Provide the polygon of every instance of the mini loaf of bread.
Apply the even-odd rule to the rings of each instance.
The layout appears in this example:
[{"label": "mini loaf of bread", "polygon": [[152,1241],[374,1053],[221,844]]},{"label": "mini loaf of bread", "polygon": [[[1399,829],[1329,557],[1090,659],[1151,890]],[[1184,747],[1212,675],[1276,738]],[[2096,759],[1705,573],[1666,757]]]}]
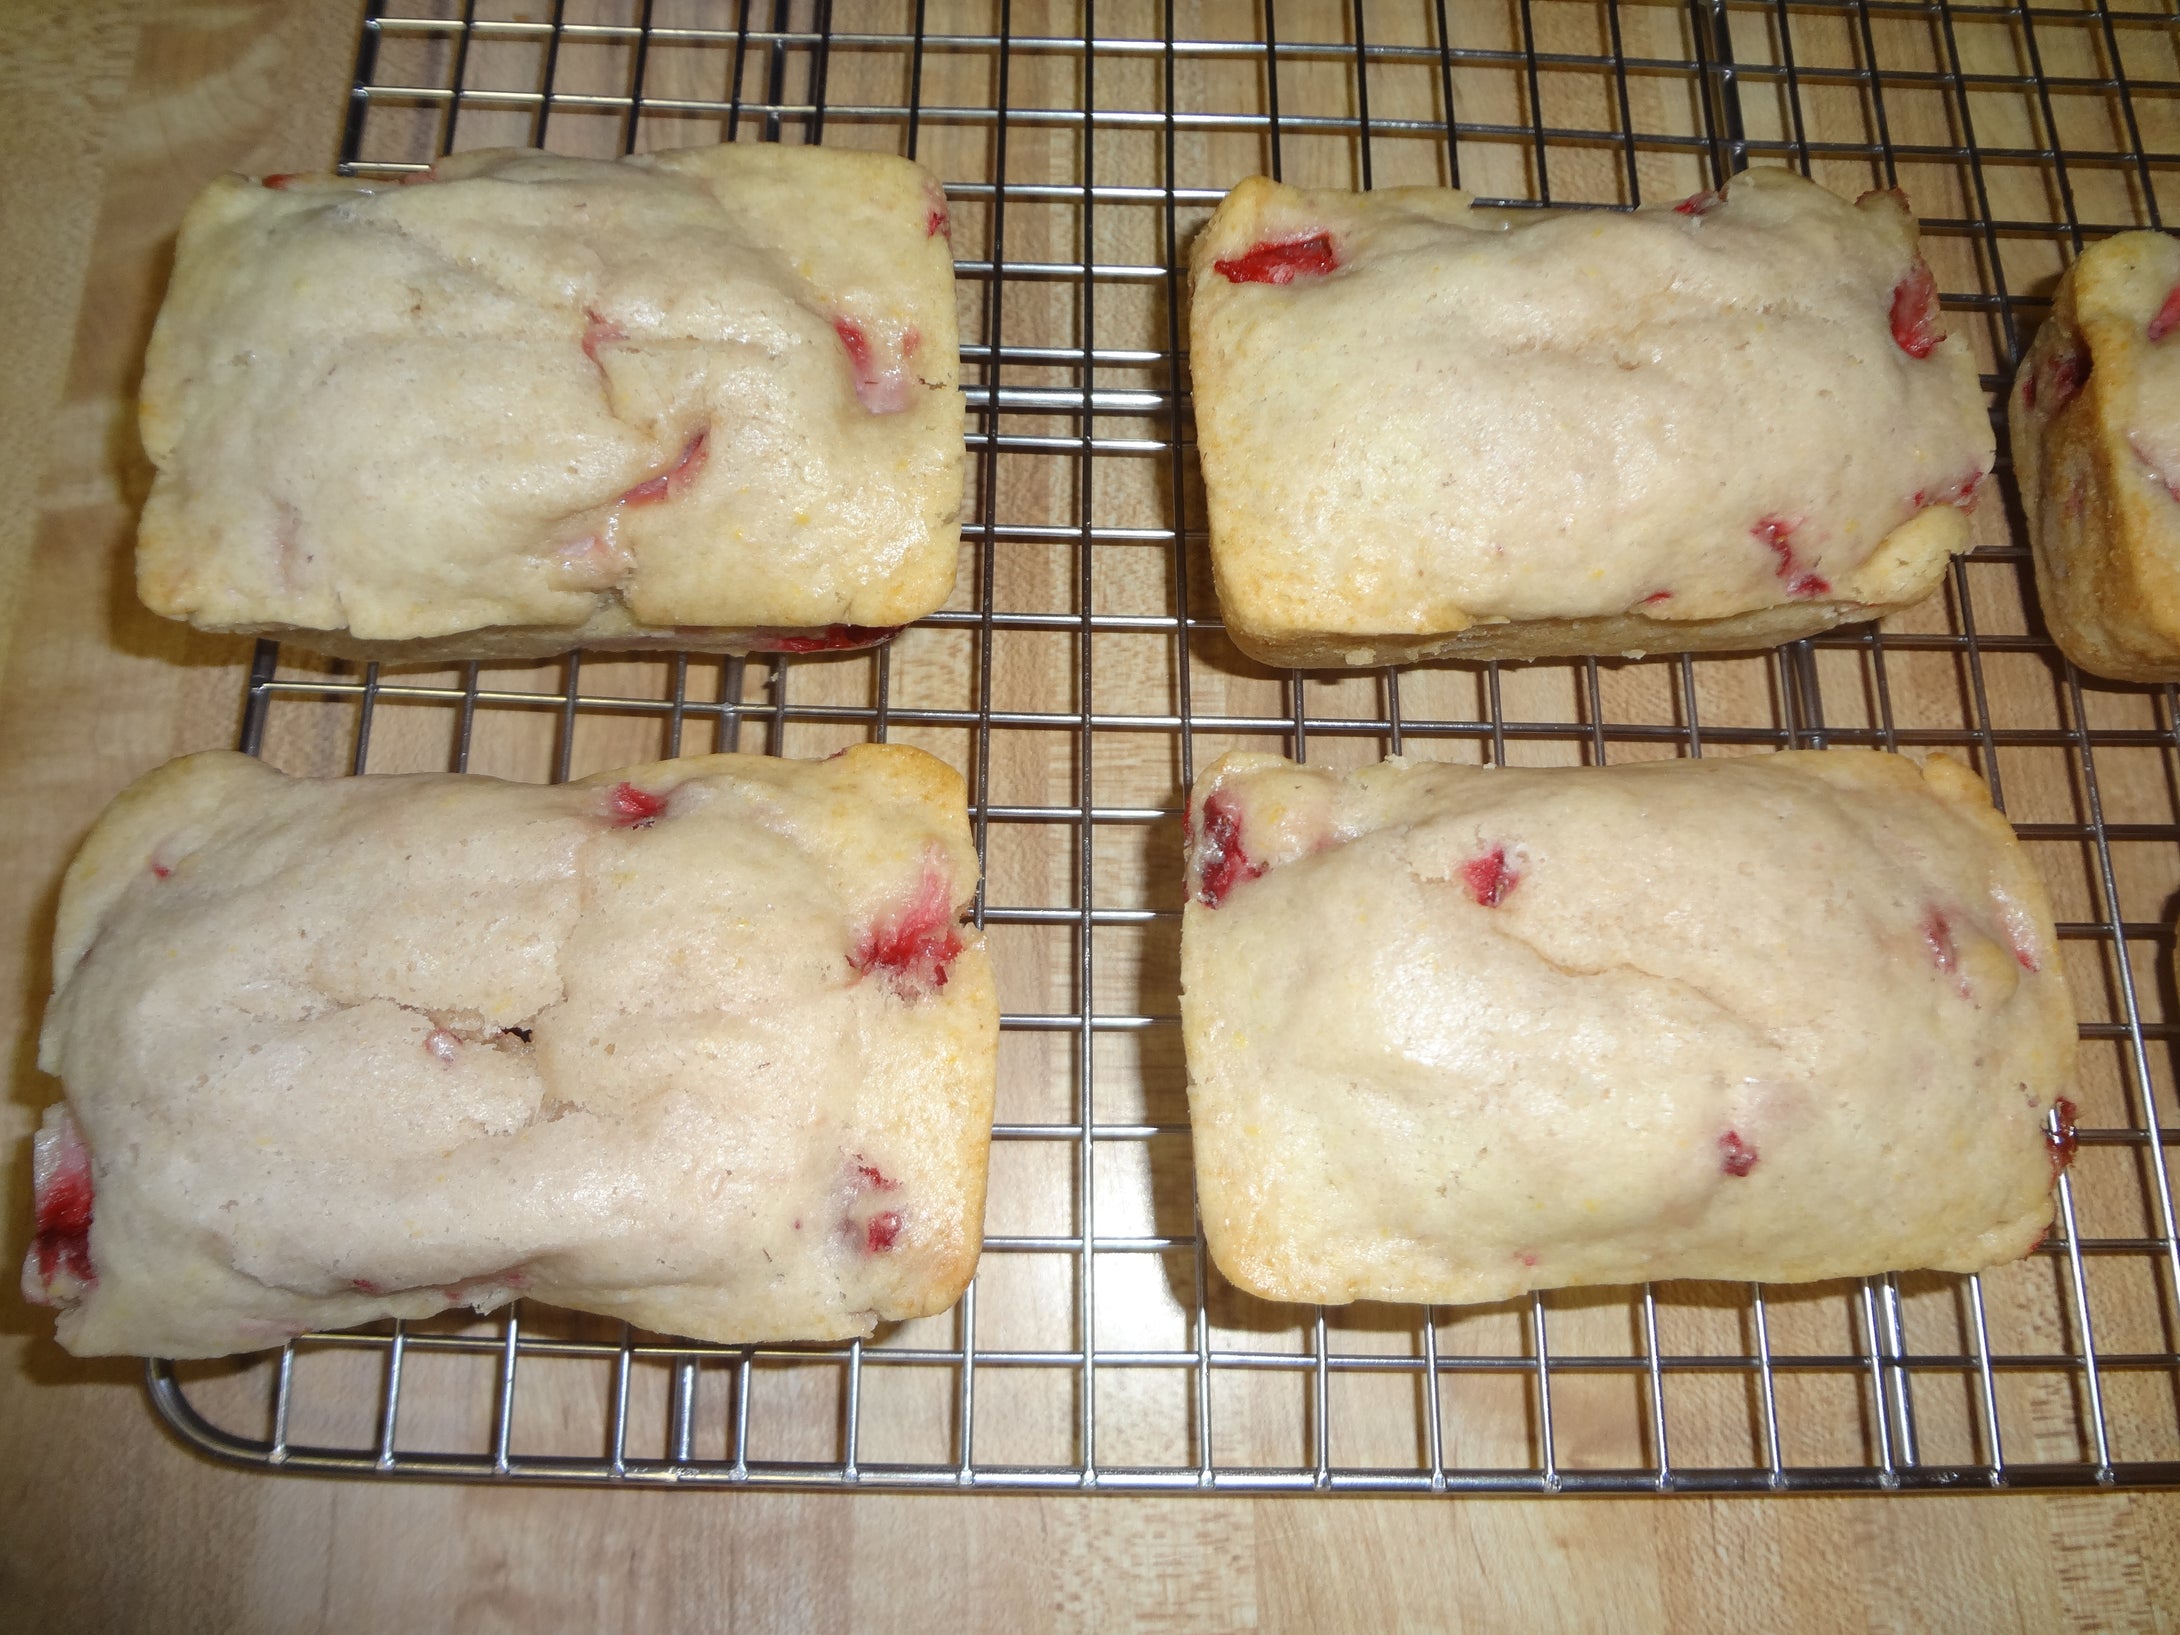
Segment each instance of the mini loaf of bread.
[{"label": "mini loaf of bread", "polygon": [[455,155],[406,185],[332,176],[224,177],[191,207],[144,371],[141,434],[158,474],[143,514],[137,560],[140,595],[154,611],[210,630],[275,635],[329,653],[388,660],[539,656],[585,646],[788,652],[867,645],[941,604],[956,575],[964,427],[947,206],[936,180],[909,160],[868,153],[746,143],[597,162],[508,149]]},{"label": "mini loaf of bread", "polygon": [[1947,332],[1904,198],[1891,190],[1849,204],[1784,170],[1761,169],[1665,210],[1566,213],[1477,210],[1454,189],[1307,192],[1255,177],[1231,192],[1193,246],[1190,361],[1216,580],[1227,629],[1243,651],[1273,666],[1359,666],[1431,658],[1491,659],[1769,646],[1921,601],[1969,537],[1965,512],[1996,454],[1971,348]]},{"label": "mini loaf of bread", "polygon": [[1971,1272],[2030,1253],[2050,1223],[2055,1176],[2071,1143],[2071,1106],[2061,1098],[2075,1046],[2071,1009],[2043,887],[1977,779],[1955,762],[1840,750],[1591,769],[1511,770],[1394,761],[1342,777],[1263,755],[1228,755],[1199,781],[1192,800],[1182,1002],[1200,1206],[1212,1258],[1241,1289],[1278,1301],[1482,1302],[1544,1288],[1679,1278],[1809,1280],[1915,1267]]},{"label": "mini loaf of bread", "polygon": [[2039,598],[2048,628],[2066,655],[2084,670],[2117,680],[2180,681],[2180,239],[2156,232],[2127,232],[2084,250],[2059,283],[2052,312],[2023,360],[2010,400],[2010,440],[2035,562]]},{"label": "mini loaf of bread", "polygon": [[231,752],[175,761],[124,792],[89,835],[64,884],[40,1064],[65,1086],[36,1141],[37,1232],[23,1274],[28,1298],[59,1307],[59,1338],[73,1353],[208,1356],[275,1345],[300,1332],[532,1298],[721,1343],[841,1338],[951,1305],[979,1255],[999,1016],[982,939],[958,923],[977,884],[960,777],[919,750],[863,745],[819,764],[731,754],[671,761],[550,788],[461,775],[294,780]]}]

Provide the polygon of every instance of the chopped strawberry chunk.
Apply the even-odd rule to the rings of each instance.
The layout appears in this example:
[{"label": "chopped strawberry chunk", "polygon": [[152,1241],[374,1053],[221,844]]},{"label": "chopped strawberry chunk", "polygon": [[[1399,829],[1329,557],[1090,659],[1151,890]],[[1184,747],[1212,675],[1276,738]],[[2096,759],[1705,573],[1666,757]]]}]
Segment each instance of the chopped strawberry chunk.
[{"label": "chopped strawberry chunk", "polygon": [[1950,973],[1956,969],[1957,953],[1946,917],[1934,908],[1926,915],[1922,928],[1924,938],[1939,971]]},{"label": "chopped strawberry chunk", "polygon": [[272,173],[260,179],[260,186],[272,190],[286,190],[295,182],[306,179],[308,173]]},{"label": "chopped strawberry chunk", "polygon": [[1755,1148],[1743,1140],[1735,1130],[1730,1129],[1719,1136],[1717,1144],[1720,1150],[1722,1171],[1730,1177],[1747,1177],[1759,1163],[1759,1154]]},{"label": "chopped strawberry chunk", "polygon": [[1505,848],[1501,846],[1463,864],[1461,872],[1473,898],[1481,907],[1498,907],[1519,882],[1520,874],[1509,865]]},{"label": "chopped strawberry chunk", "polygon": [[895,1190],[899,1183],[888,1177],[876,1166],[863,1161],[859,1153],[853,1170],[865,1186],[879,1190]]},{"label": "chopped strawberry chunk", "polygon": [[859,381],[870,375],[872,367],[872,353],[868,335],[858,323],[846,318],[835,318],[833,327],[847,352]]},{"label": "chopped strawberry chunk", "polygon": [[156,879],[163,880],[170,878],[173,872],[170,866],[153,859],[149,865],[150,871]]},{"label": "chopped strawberry chunk", "polygon": [[1751,529],[1752,535],[1765,543],[1778,558],[1775,571],[1780,580],[1786,581],[1789,597],[1807,599],[1828,595],[1831,590],[1830,582],[1816,573],[1800,571],[1791,543],[1792,535],[1802,525],[1800,520],[1772,515],[1760,519]]},{"label": "chopped strawberry chunk", "polygon": [[72,1115],[63,1107],[52,1110],[33,1140],[34,1237],[25,1261],[22,1286],[25,1298],[35,1305],[56,1305],[71,1302],[98,1280],[90,1254],[89,1235],[93,1217],[94,1191],[90,1154]]},{"label": "chopped strawberry chunk", "polygon": [[2129,445],[2135,456],[2166,489],[2176,502],[2180,502],[2180,462],[2174,462],[2165,457],[2166,450],[2153,443],[2147,443],[2139,431],[2129,435]]},{"label": "chopped strawberry chunk", "polygon": [[1890,312],[1890,328],[1897,345],[1912,358],[1925,359],[1946,336],[1941,319],[1935,280],[1926,262],[1918,255],[1910,270],[1895,287]]},{"label": "chopped strawberry chunk", "polygon": [[2050,1152],[2053,1173],[2055,1177],[2072,1162],[2078,1147],[2076,1128],[2077,1108],[2068,1098],[2061,1097],[2056,1100],[2054,1108],[2057,1129],[2045,1132]]},{"label": "chopped strawberry chunk", "polygon": [[1242,821],[1238,803],[1223,789],[1214,791],[1206,801],[1202,829],[1196,840],[1199,883],[1198,901],[1208,908],[1218,908],[1236,885],[1263,876],[1265,868],[1250,861],[1242,844]]},{"label": "chopped strawberry chunk", "polygon": [[586,329],[580,345],[586,357],[594,366],[603,367],[598,354],[600,347],[624,341],[628,338],[625,331],[618,325],[604,318],[593,309],[586,309]]},{"label": "chopped strawberry chunk", "polygon": [[1723,195],[1715,191],[1706,190],[1695,193],[1673,206],[1674,213],[1694,217],[1703,215],[1723,201]]},{"label": "chopped strawberry chunk", "polygon": [[2029,948],[2017,943],[2012,950],[2017,963],[2022,969],[2033,974],[2040,971],[2040,965]]},{"label": "chopped strawberry chunk", "polygon": [[925,228],[927,238],[943,235],[950,237],[950,215],[948,209],[942,204],[930,209],[927,214]]},{"label": "chopped strawberry chunk", "polygon": [[1284,287],[1299,275],[1320,276],[1336,270],[1339,264],[1331,234],[1321,232],[1295,239],[1257,244],[1239,257],[1216,260],[1214,269],[1231,283],[1263,283]]},{"label": "chopped strawberry chunk", "polygon": [[877,645],[893,638],[903,627],[867,627],[852,625],[829,625],[814,633],[805,633],[766,629],[754,632],[750,647],[751,652],[793,654],[850,650]]},{"label": "chopped strawberry chunk", "polygon": [[[858,400],[873,414],[897,413],[907,408],[910,401],[910,378],[903,369],[888,360],[882,360],[867,331],[853,319],[842,317],[834,319],[833,326],[849,358]],[[904,332],[903,347],[907,349],[907,336]]]},{"label": "chopped strawberry chunk", "polygon": [[625,781],[614,785],[607,795],[607,814],[617,827],[647,827],[665,812],[668,803],[667,796],[649,793]]},{"label": "chopped strawberry chunk", "polygon": [[875,1216],[867,1223],[865,1231],[865,1249],[872,1254],[889,1250],[895,1246],[903,1226],[903,1218],[899,1212],[885,1211]]},{"label": "chopped strawberry chunk", "polygon": [[849,962],[858,973],[882,972],[898,995],[910,1000],[928,997],[945,987],[950,963],[963,949],[953,910],[951,876],[942,852],[935,845],[927,850],[917,894],[904,908],[886,914],[862,932]]},{"label": "chopped strawberry chunk", "polygon": [[2056,415],[2077,395],[2090,374],[2091,361],[2085,347],[2075,346],[2055,349],[2031,376],[2024,388],[2025,406],[2032,410],[2043,404],[2045,413]]},{"label": "chopped strawberry chunk", "polygon": [[629,489],[620,496],[618,503],[627,506],[643,506],[662,502],[675,498],[693,482],[704,466],[707,456],[709,427],[699,429],[687,443],[671,468]]},{"label": "chopped strawberry chunk", "polygon": [[1655,606],[1672,599],[1673,593],[1669,590],[1660,590],[1645,596],[1638,605],[1643,606]]},{"label": "chopped strawberry chunk", "polygon": [[2180,326],[2180,285],[2176,285],[2169,293],[2146,327],[2146,338],[2153,343],[2161,341]]}]

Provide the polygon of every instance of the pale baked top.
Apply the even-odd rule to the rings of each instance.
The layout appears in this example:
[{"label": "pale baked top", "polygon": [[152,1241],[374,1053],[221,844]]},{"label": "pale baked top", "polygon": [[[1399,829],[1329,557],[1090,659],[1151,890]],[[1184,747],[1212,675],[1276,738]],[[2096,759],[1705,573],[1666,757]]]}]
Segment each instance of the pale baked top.
[{"label": "pale baked top", "polygon": [[1994,443],[1969,343],[1947,333],[1912,219],[1896,191],[1848,203],[1784,170],[1757,169],[1678,207],[1625,213],[1477,211],[1460,191],[1305,192],[1256,177],[1234,190],[1199,237],[1192,256],[1191,364],[1219,590],[1230,620],[1255,631],[1457,631],[1472,623],[1643,613],[1658,620],[1704,620],[1808,598],[1887,604],[1927,588],[1936,561],[1966,544],[1958,514],[1994,461]]},{"label": "pale baked top", "polygon": [[2050,1220],[2054,1164],[2043,1126],[2072,1065],[2073,1017],[2042,885],[1977,780],[1954,762],[1835,750],[1586,769],[1500,769],[1394,762],[1343,776],[1260,755],[1229,755],[1198,781],[1183,948],[1184,1012],[1201,1209],[1218,1265],[1244,1288],[1284,1299],[1492,1300],[1533,1288],[1680,1276],[1796,1280],[1920,1266],[1969,1271],[2028,1253]]},{"label": "pale baked top", "polygon": [[[553,788],[456,775],[293,780],[233,753],[188,757],[138,782],[101,820],[66,879],[41,1063],[61,1079],[88,1155],[89,1237],[72,1249],[59,1213],[43,1267],[35,1244],[25,1288],[63,1306],[60,1337],[78,1353],[214,1354],[275,1343],[297,1330],[532,1296],[707,1339],[832,1338],[947,1306],[971,1274],[979,1247],[998,1010],[981,938],[959,923],[978,881],[959,775],[913,749],[864,745],[823,763],[725,755],[667,762]],[[58,1127],[44,1143],[60,1172],[70,1132]]]},{"label": "pale baked top", "polygon": [[142,437],[159,473],[142,518],[139,588],[153,610],[215,628],[316,627],[391,642],[495,626],[886,627],[920,617],[945,599],[955,572],[964,444],[952,263],[944,196],[924,169],[889,155],[744,143],[601,162],[512,150],[459,154],[408,186],[333,177],[223,178],[190,209],[145,368]]}]

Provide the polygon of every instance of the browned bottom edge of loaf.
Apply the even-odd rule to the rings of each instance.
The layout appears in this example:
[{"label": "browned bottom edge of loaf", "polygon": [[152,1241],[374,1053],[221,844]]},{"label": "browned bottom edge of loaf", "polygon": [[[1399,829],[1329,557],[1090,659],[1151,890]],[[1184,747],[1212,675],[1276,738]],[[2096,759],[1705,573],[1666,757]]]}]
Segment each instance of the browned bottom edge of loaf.
[{"label": "browned bottom edge of loaf", "polygon": [[[783,639],[825,637],[833,627],[679,627],[603,633],[565,626],[495,626],[434,637],[399,640],[359,638],[345,630],[270,624],[266,625],[194,626],[211,634],[268,639],[333,658],[389,664],[442,664],[470,661],[523,661],[558,657],[577,650],[604,652],[687,652],[741,657],[782,651],[774,645]],[[790,651],[803,658],[868,652],[888,641],[899,627],[873,627],[870,640],[842,646]]]},{"label": "browned bottom edge of loaf", "polygon": [[1549,619],[1471,626],[1455,633],[1373,634],[1253,629],[1228,617],[1226,631],[1242,653],[1274,669],[1368,668],[1433,661],[1514,661],[1581,656],[1637,658],[1651,654],[1765,650],[1848,624],[1878,619],[1914,603],[1867,604],[1835,600],[1787,604],[1709,620],[1667,622],[1636,613],[1584,618]]}]

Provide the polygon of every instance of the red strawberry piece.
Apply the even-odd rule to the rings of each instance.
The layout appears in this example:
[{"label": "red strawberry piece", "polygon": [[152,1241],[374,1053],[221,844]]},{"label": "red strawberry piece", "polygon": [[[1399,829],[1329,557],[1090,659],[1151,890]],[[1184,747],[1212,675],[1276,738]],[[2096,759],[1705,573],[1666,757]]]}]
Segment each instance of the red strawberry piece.
[{"label": "red strawberry piece", "polygon": [[1748,1176],[1759,1163],[1759,1155],[1756,1149],[1740,1137],[1737,1131],[1730,1129],[1718,1137],[1721,1170],[1726,1174],[1737,1178]]},{"label": "red strawberry piece", "polygon": [[1238,884],[1261,877],[1266,869],[1250,860],[1242,844],[1242,817],[1238,802],[1225,789],[1218,789],[1206,799],[1201,832],[1196,837],[1196,859],[1199,883],[1198,901],[1207,907],[1217,909]]},{"label": "red strawberry piece", "polygon": [[1638,605],[1643,606],[1654,606],[1672,599],[1673,593],[1669,590],[1660,590],[1645,596]]},{"label": "red strawberry piece", "polygon": [[604,318],[593,309],[586,309],[586,327],[581,346],[586,357],[594,366],[603,367],[598,354],[600,347],[624,341],[628,338],[625,331],[618,325]]},{"label": "red strawberry piece", "polygon": [[88,1245],[93,1216],[94,1188],[89,1151],[72,1116],[63,1111],[52,1125],[39,1131],[33,1142],[34,1237],[25,1263],[24,1294],[35,1304],[58,1304],[67,1302],[98,1281]]},{"label": "red strawberry piece", "polygon": [[2146,338],[2153,343],[2159,342],[2180,326],[2180,285],[2176,285],[2168,294],[2155,315],[2151,319],[2146,327]]},{"label": "red strawberry piece", "polygon": [[1496,907],[1500,905],[1519,882],[1520,874],[1509,866],[1505,848],[1500,846],[1462,865],[1461,873],[1474,900],[1479,906]]},{"label": "red strawberry piece", "polygon": [[962,944],[953,911],[950,873],[937,846],[927,851],[917,895],[904,906],[883,915],[861,934],[849,962],[858,973],[880,972],[901,998],[912,1000],[928,997],[945,987],[950,963],[961,952]]},{"label": "red strawberry piece", "polygon": [[848,356],[858,399],[870,413],[879,414],[899,412],[908,406],[910,380],[902,370],[881,359],[867,331],[855,320],[842,317],[834,319],[833,326]]},{"label": "red strawberry piece", "polygon": [[1715,191],[1706,190],[1695,193],[1673,206],[1674,212],[1686,216],[1695,217],[1703,215],[1723,201],[1723,195]]},{"label": "red strawberry piece", "polygon": [[1935,280],[1926,262],[1918,254],[1909,272],[1895,286],[1890,313],[1890,328],[1896,343],[1913,359],[1927,358],[1946,334],[1941,318]]},{"label": "red strawberry piece", "polygon": [[885,1211],[871,1218],[865,1229],[865,1250],[873,1254],[891,1250],[895,1245],[903,1226],[903,1217],[897,1211]]},{"label": "red strawberry piece", "polygon": [[2024,388],[2024,406],[2034,411],[2041,402],[2047,414],[2056,415],[2076,396],[2090,375],[2091,361],[2085,348],[2075,346],[2055,348],[2031,375]]},{"label": "red strawberry piece", "polygon": [[153,858],[149,865],[150,871],[156,879],[163,880],[170,878],[173,871],[171,867]]},{"label": "red strawberry piece", "polygon": [[2054,1178],[2074,1159],[2078,1146],[2076,1127],[2077,1108],[2068,1098],[2061,1097],[2056,1100],[2054,1109],[2057,1128],[2046,1132]]},{"label": "red strawberry piece", "polygon": [[869,1188],[880,1190],[895,1190],[899,1183],[885,1175],[878,1167],[863,1161],[859,1153],[854,1168],[863,1185]]},{"label": "red strawberry piece", "polygon": [[643,506],[662,502],[675,498],[693,482],[704,466],[707,457],[708,431],[707,427],[699,429],[685,445],[674,465],[667,470],[629,489],[620,496],[618,503],[627,506]]},{"label": "red strawberry piece", "polygon": [[607,815],[617,827],[647,827],[666,811],[668,801],[665,795],[652,794],[624,781],[613,786],[606,798]]},{"label": "red strawberry piece", "polygon": [[307,178],[307,173],[274,173],[261,178],[260,185],[269,190],[288,190],[293,183]]},{"label": "red strawberry piece", "polygon": [[1215,270],[1231,283],[1260,283],[1282,286],[1289,284],[1298,276],[1322,276],[1336,270],[1339,264],[1331,234],[1322,232],[1294,239],[1256,244],[1241,256],[1214,261]]},{"label": "red strawberry piece", "polygon": [[807,633],[768,629],[754,632],[749,648],[751,652],[793,654],[850,650],[877,645],[891,639],[904,627],[867,627],[851,625],[831,625],[813,633]]},{"label": "red strawberry piece", "polygon": [[1951,973],[1957,968],[1957,952],[1946,917],[1934,908],[1925,917],[1922,927],[1923,937],[1937,967],[1942,972]]},{"label": "red strawberry piece", "polygon": [[944,205],[940,204],[931,208],[927,213],[925,228],[927,238],[943,235],[950,237],[950,213]]},{"label": "red strawberry piece", "polygon": [[870,376],[872,369],[872,352],[868,336],[861,326],[852,320],[844,318],[835,318],[833,327],[844,347],[860,382]]},{"label": "red strawberry piece", "polygon": [[2162,451],[2146,446],[2139,433],[2130,433],[2129,445],[2135,455],[2166,488],[2175,501],[2180,501],[2180,464],[2165,463],[2160,458]]},{"label": "red strawberry piece", "polygon": [[1829,581],[1816,573],[1800,571],[1791,543],[1793,534],[1801,525],[1801,520],[1770,515],[1760,519],[1751,529],[1752,535],[1765,543],[1777,557],[1775,572],[1780,579],[1786,582],[1789,596],[1798,599],[1807,599],[1829,595],[1831,588]]}]

